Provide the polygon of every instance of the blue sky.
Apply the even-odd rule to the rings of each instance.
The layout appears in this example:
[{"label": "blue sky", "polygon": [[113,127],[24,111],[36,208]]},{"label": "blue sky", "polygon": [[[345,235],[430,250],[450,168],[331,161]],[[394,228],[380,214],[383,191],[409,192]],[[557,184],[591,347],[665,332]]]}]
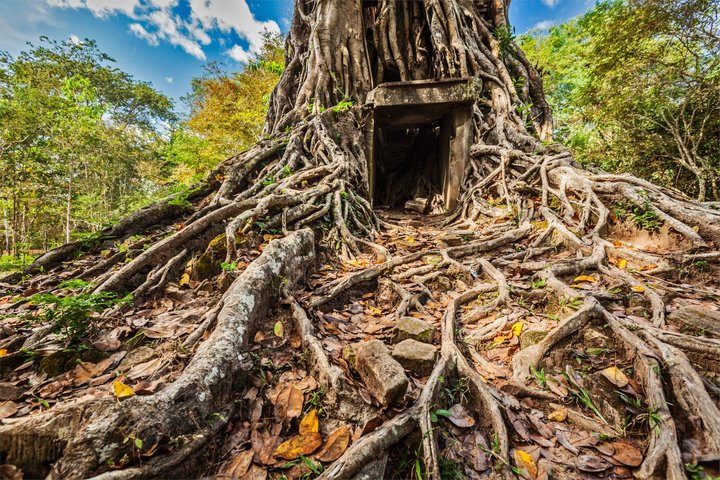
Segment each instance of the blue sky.
[{"label": "blue sky", "polygon": [[[116,59],[118,67],[129,72],[139,79],[150,82],[158,89],[176,99],[188,92],[191,78],[200,74],[207,61],[222,61],[230,69],[239,68],[241,61],[248,58],[260,45],[261,32],[265,30],[287,32],[292,14],[292,0],[0,0],[0,49],[15,54],[24,49],[28,41],[36,42],[41,34],[56,39],[76,39],[91,38],[96,40],[100,49]],[[517,34],[536,26],[550,26],[582,13],[592,5],[592,0],[512,0],[509,14]]]}]

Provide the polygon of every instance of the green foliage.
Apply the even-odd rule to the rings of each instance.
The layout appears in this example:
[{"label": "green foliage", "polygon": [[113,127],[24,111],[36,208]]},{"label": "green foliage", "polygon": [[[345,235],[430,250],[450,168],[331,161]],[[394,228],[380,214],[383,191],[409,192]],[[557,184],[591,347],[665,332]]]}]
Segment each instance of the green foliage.
[{"label": "green foliage", "polygon": [[653,207],[648,203],[641,205],[637,205],[629,201],[623,201],[615,204],[615,214],[618,219],[629,219],[637,228],[645,230],[652,233],[659,231],[663,224],[663,222],[658,216]]},{"label": "green foliage", "polygon": [[513,34],[513,32],[509,26],[502,24],[504,25],[499,25],[494,29],[493,34],[498,41],[501,54],[506,55],[511,52],[513,42],[515,41],[515,37]]},{"label": "green foliage", "polygon": [[350,99],[344,99],[341,101],[336,105],[332,107],[332,111],[338,113],[336,112],[341,112],[346,111],[351,108],[354,104],[354,101]]},{"label": "green foliage", "polygon": [[237,263],[235,262],[222,262],[221,265],[222,270],[225,271],[231,272],[236,270],[237,268]]},{"label": "green foliage", "polygon": [[83,289],[92,285],[92,282],[81,280],[83,279],[69,279],[71,280],[66,280],[60,283],[58,286],[59,289],[70,290],[78,290]]},{"label": "green foliage", "polygon": [[713,0],[681,0],[670,2],[663,0],[604,0],[585,15],[544,31],[532,31],[520,37],[518,42],[531,62],[538,65],[543,74],[545,89],[554,112],[556,137],[575,151],[580,160],[616,172],[629,172],[667,186],[673,186],[698,197],[718,197],[718,176],[720,172],[720,63],[720,44],[717,40],[716,26],[720,17],[720,4]]},{"label": "green foliage", "polygon": [[162,142],[159,124],[174,119],[171,101],[148,84],[137,80],[113,66],[114,60],[99,50],[93,41],[87,40],[79,43],[51,41],[43,37],[40,42],[15,56],[5,52],[0,53],[0,205],[10,249],[17,253],[27,249],[47,249],[58,243],[82,237],[89,232],[95,232],[146,200],[150,192],[144,171],[157,163],[156,146]]},{"label": "green foliage", "polygon": [[83,293],[73,296],[58,296],[50,294],[36,294],[29,299],[33,305],[40,305],[44,307],[39,315],[32,318],[52,323],[54,332],[59,333],[73,344],[83,338],[94,329],[94,320],[91,314],[100,312],[108,308],[129,302],[132,298],[128,296],[121,298],[110,292],[101,292],[96,294],[90,293]]}]

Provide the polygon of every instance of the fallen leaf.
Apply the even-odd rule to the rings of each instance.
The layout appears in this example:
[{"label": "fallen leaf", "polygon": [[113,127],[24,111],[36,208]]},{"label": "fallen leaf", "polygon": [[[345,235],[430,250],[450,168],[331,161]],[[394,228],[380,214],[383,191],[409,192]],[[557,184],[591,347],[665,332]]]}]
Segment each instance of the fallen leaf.
[{"label": "fallen leaf", "polygon": [[517,466],[525,471],[530,479],[535,479],[537,476],[537,466],[535,462],[531,456],[526,452],[522,450],[516,449],[514,452],[514,456],[515,462]]},{"label": "fallen leaf", "polygon": [[322,445],[322,435],[318,432],[313,432],[303,435],[298,435],[280,444],[273,453],[274,456],[282,458],[286,460],[293,460],[300,457],[302,455],[309,455]]},{"label": "fallen leaf", "polygon": [[8,418],[13,415],[18,411],[19,407],[15,402],[11,401],[0,402],[0,419]]},{"label": "fallen leaf", "polygon": [[317,455],[317,459],[322,462],[330,462],[334,461],[342,455],[348,447],[350,439],[350,430],[348,426],[343,425],[331,433],[328,437],[322,449]]},{"label": "fallen leaf", "polygon": [[190,278],[189,274],[185,273],[181,276],[181,277],[178,283],[181,287],[189,284]]},{"label": "fallen leaf", "polygon": [[611,366],[601,371],[602,375],[615,385],[621,388],[626,386],[629,382],[627,377],[620,369],[615,366]]},{"label": "fallen leaf", "polygon": [[162,359],[156,358],[140,364],[136,365],[126,374],[129,379],[134,380],[152,375],[159,369],[162,364]]},{"label": "fallen leaf", "polygon": [[8,350],[4,348],[0,348],[0,357],[2,357],[8,355]]},{"label": "fallen leaf", "polygon": [[635,292],[640,293],[646,292],[645,291],[645,287],[644,287],[640,285],[635,285],[630,288]]},{"label": "fallen leaf", "polygon": [[276,400],[275,405],[275,415],[279,421],[283,421],[288,418],[293,418],[298,417],[302,413],[303,395],[302,391],[293,385],[288,385],[281,391]]},{"label": "fallen leaf", "polygon": [[639,466],[643,460],[643,456],[640,450],[632,444],[622,441],[616,441],[611,444],[615,451],[613,458],[626,466],[635,467]]},{"label": "fallen leaf", "polygon": [[259,465],[253,464],[250,468],[248,472],[243,476],[241,480],[267,480],[267,470]]},{"label": "fallen leaf", "polygon": [[304,435],[308,433],[314,433],[319,431],[319,424],[317,416],[317,410],[313,409],[304,416],[300,423],[299,427],[299,431],[300,435]]},{"label": "fallen leaf", "polygon": [[626,269],[627,265],[627,261],[626,260],[621,258],[621,259],[618,260],[617,265],[619,269]]},{"label": "fallen leaf", "polygon": [[454,404],[449,410],[451,415],[447,416],[448,420],[449,420],[458,427],[467,428],[471,427],[475,425],[475,420],[464,407],[460,404]]},{"label": "fallen leaf", "polygon": [[573,282],[576,283],[584,282],[595,283],[598,281],[593,277],[585,275],[582,275],[575,278],[574,278]]},{"label": "fallen leaf", "polygon": [[525,323],[521,321],[514,323],[511,327],[511,333],[515,336],[519,336],[523,328],[524,324]]},{"label": "fallen leaf", "polygon": [[254,454],[252,450],[246,450],[238,454],[225,464],[220,473],[234,477],[241,477],[245,475],[252,463],[253,456]]},{"label": "fallen leaf", "polygon": [[592,455],[580,455],[577,460],[576,464],[579,469],[586,472],[600,472],[605,470],[611,467],[610,463],[600,458],[596,457]]},{"label": "fallen leaf", "polygon": [[273,331],[276,337],[283,337],[284,335],[284,327],[282,323],[283,322],[277,321],[274,326]]},{"label": "fallen leaf", "polygon": [[550,421],[563,422],[566,420],[567,416],[567,409],[562,408],[556,410],[552,412],[547,416]]},{"label": "fallen leaf", "polygon": [[117,399],[124,398],[133,396],[136,394],[132,388],[125,384],[121,380],[117,380],[113,382],[113,390],[115,395]]}]

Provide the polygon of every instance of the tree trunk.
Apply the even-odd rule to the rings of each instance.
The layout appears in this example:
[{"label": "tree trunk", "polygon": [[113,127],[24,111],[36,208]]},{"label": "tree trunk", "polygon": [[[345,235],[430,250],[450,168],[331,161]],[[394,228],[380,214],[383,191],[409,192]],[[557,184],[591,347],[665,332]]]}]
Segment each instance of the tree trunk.
[{"label": "tree trunk", "polygon": [[[157,393],[124,401],[87,398],[0,426],[0,451],[9,463],[55,478],[138,478],[199,475],[223,453],[211,448],[205,462],[198,461],[210,441],[239,439],[229,458],[250,442],[254,449],[252,472],[269,470],[278,477],[285,462],[271,455],[277,443],[296,434],[294,422],[274,423],[280,400],[269,391],[279,386],[280,368],[268,375],[267,365],[278,359],[274,337],[287,337],[325,393],[322,435],[345,423],[357,434],[349,448],[337,460],[325,462],[321,478],[444,477],[450,463],[472,478],[511,478],[513,467],[526,471],[525,478],[625,475],[629,466],[637,478],[685,478],[684,464],[720,459],[720,416],[716,401],[720,342],[713,332],[687,336],[666,320],[666,301],[682,308],[693,294],[672,275],[696,261],[715,262],[720,234],[720,213],[681,194],[636,178],[583,170],[562,147],[542,145],[551,134],[551,119],[539,75],[510,38],[506,0],[359,1],[298,0],[286,45],[286,69],[270,100],[263,141],[224,162],[198,186],[138,212],[104,233],[112,237],[115,247],[101,241],[70,244],[42,256],[25,274],[36,275],[18,288],[51,288],[74,274],[93,281],[94,292],[132,292],[135,307],[126,307],[120,324],[132,326],[139,309],[154,311],[153,297],[174,298],[169,281],[191,285],[182,272],[214,256],[218,271],[205,274],[220,292],[192,332],[172,341],[173,361],[164,371],[183,370]],[[455,209],[441,216],[394,217],[374,209],[368,126],[374,119],[369,93],[379,85],[401,81],[443,81],[470,77],[478,95],[467,109],[470,129]],[[351,373],[346,356],[349,338],[389,340],[382,330],[406,315],[430,319],[438,329],[439,354],[428,377],[416,378],[394,409],[367,399],[370,385]],[[628,203],[671,230],[678,247],[672,252],[646,251],[616,237],[611,212]],[[392,131],[398,139],[382,145],[392,153],[423,135],[411,136],[412,123]],[[25,339],[24,347],[42,350],[42,331]],[[144,239],[123,252],[116,244],[136,233]],[[599,433],[622,441],[589,449]],[[263,250],[232,283],[233,269]],[[461,125],[440,133],[453,141],[463,137]],[[278,237],[265,246],[251,240],[269,232]],[[399,166],[398,179],[425,178]],[[532,345],[520,333],[540,328]],[[628,428],[621,420],[628,411],[636,418]],[[103,317],[110,325],[120,312],[113,310]],[[84,263],[72,272],[74,256]],[[618,366],[623,377],[604,369]],[[627,410],[616,390],[629,400]],[[420,146],[411,153],[429,155]]]}]

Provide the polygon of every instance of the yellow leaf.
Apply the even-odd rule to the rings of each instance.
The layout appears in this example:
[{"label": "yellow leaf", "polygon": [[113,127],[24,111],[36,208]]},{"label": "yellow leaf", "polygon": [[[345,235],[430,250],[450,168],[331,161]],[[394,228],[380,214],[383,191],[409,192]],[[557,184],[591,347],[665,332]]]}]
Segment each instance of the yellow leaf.
[{"label": "yellow leaf", "polygon": [[658,267],[657,265],[653,264],[651,265],[643,266],[639,268],[638,267],[638,271],[643,271],[652,270]]},{"label": "yellow leaf", "polygon": [[514,453],[515,462],[519,468],[524,469],[528,475],[530,479],[535,479],[537,476],[537,466],[531,455],[526,452],[522,450],[516,449]]},{"label": "yellow leaf", "polygon": [[640,285],[634,285],[636,286],[632,286],[631,288],[634,292],[641,293],[645,292],[645,287],[644,287]]},{"label": "yellow leaf", "polygon": [[521,321],[514,323],[511,327],[511,333],[515,336],[519,336],[523,328],[524,324],[525,323]]},{"label": "yellow leaf", "polygon": [[409,243],[414,243],[415,241],[415,239],[413,237],[407,236],[404,240]]},{"label": "yellow leaf", "polygon": [[611,366],[601,371],[602,375],[615,385],[621,388],[625,387],[629,382],[627,376],[619,369],[615,366]]},{"label": "yellow leaf", "polygon": [[276,337],[283,337],[284,335],[284,327],[282,323],[283,322],[277,321],[274,326],[273,331]]},{"label": "yellow leaf", "polygon": [[115,396],[119,399],[133,396],[136,394],[132,388],[125,384],[121,380],[117,380],[113,382],[113,388]]},{"label": "yellow leaf", "polygon": [[8,355],[8,350],[4,348],[0,348],[0,357],[2,357]]},{"label": "yellow leaf", "polygon": [[567,416],[567,409],[561,408],[559,409],[554,411],[549,414],[548,415],[548,419],[551,421],[562,422],[566,420]]},{"label": "yellow leaf", "polygon": [[178,283],[181,287],[189,284],[190,278],[189,274],[185,273],[181,276],[181,277]]},{"label": "yellow leaf", "polygon": [[319,424],[317,416],[317,410],[313,409],[304,416],[300,423],[299,427],[299,431],[300,435],[304,435],[308,433],[313,433],[319,431]]},{"label": "yellow leaf", "polygon": [[585,282],[594,283],[598,281],[593,277],[584,275],[583,275],[577,277],[572,281],[575,283]]},{"label": "yellow leaf", "polygon": [[317,459],[322,462],[331,462],[337,460],[345,451],[349,445],[350,437],[350,428],[344,424],[329,435],[325,444],[321,450],[317,455]]},{"label": "yellow leaf", "polygon": [[322,445],[322,435],[318,432],[311,432],[306,434],[296,436],[280,444],[273,453],[274,456],[280,457],[286,460],[293,460],[300,457],[302,455],[309,455]]},{"label": "yellow leaf", "polygon": [[618,268],[623,269],[625,269],[627,266],[627,262],[626,260],[621,258],[621,259],[618,260],[617,264]]}]

